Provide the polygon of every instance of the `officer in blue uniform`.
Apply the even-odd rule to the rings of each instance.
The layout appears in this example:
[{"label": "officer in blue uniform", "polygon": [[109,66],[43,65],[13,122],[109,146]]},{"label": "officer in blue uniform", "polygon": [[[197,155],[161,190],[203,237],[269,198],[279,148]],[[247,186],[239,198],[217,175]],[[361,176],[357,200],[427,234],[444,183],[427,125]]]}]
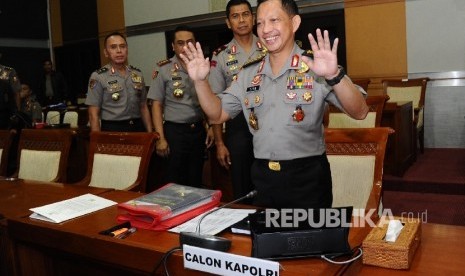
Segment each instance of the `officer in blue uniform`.
[{"label": "officer in blue uniform", "polygon": [[105,38],[104,43],[105,48],[104,51],[105,56],[110,59],[110,63],[91,74],[87,96],[85,103],[89,106],[89,118],[91,131],[111,131],[134,132],[152,132],[153,128],[150,115],[147,104],[147,94],[143,77],[140,70],[127,64],[128,51],[126,38],[121,33],[112,33]]},{"label": "officer in blue uniform", "polygon": [[211,90],[206,77],[209,72],[209,61],[203,57],[200,45],[189,44],[182,58],[185,60],[190,76],[194,81],[200,104],[212,123],[220,123],[234,117],[242,111],[249,124],[249,128],[253,136],[254,152],[256,159],[252,167],[252,178],[258,193],[254,203],[261,206],[277,208],[323,208],[332,206],[332,187],[330,167],[325,152],[323,121],[325,102],[330,102],[342,109],[350,116],[356,119],[365,119],[368,109],[363,94],[346,75],[344,69],[337,64],[337,38],[331,48],[328,32],[317,29],[316,41],[310,33],[309,38],[314,58],[306,56],[308,53],[301,50],[297,45],[294,38],[301,21],[296,3],[292,0],[259,0],[257,7],[257,32],[260,40],[268,50],[268,54],[263,58],[244,66],[237,78],[219,99]]}]

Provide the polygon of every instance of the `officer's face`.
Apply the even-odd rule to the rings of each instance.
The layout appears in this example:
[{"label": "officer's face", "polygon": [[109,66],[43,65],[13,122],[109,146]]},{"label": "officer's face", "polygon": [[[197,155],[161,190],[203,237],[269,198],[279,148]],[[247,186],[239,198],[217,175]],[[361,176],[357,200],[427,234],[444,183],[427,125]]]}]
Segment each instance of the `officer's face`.
[{"label": "officer's face", "polygon": [[44,71],[48,73],[52,71],[52,63],[49,61],[45,61],[43,65]]},{"label": "officer's face", "polygon": [[118,35],[115,35],[108,38],[105,47],[104,51],[105,57],[106,57],[110,59],[111,63],[121,65],[126,63],[128,52],[127,44],[123,37],[122,37]]},{"label": "officer's face", "polygon": [[179,60],[180,58],[180,54],[184,54],[184,52],[183,47],[187,45],[190,41],[193,44],[195,44],[195,40],[194,35],[192,32],[186,31],[179,31],[175,33],[174,40],[172,43],[173,50],[178,58]]},{"label": "officer's face", "polygon": [[232,30],[234,34],[239,35],[248,35],[252,32],[253,24],[254,17],[247,4],[241,4],[239,5],[231,6],[229,15],[226,21],[227,26]]},{"label": "officer's face", "polygon": [[29,85],[25,84],[22,84],[21,86],[20,95],[21,99],[23,99],[29,96],[31,92]]},{"label": "officer's face", "polygon": [[258,7],[257,14],[257,34],[262,42],[271,54],[284,53],[289,54],[293,47],[294,43],[294,34],[297,30],[300,24],[300,16],[296,15],[291,17],[283,8],[280,0],[270,0],[265,2],[264,2]]}]

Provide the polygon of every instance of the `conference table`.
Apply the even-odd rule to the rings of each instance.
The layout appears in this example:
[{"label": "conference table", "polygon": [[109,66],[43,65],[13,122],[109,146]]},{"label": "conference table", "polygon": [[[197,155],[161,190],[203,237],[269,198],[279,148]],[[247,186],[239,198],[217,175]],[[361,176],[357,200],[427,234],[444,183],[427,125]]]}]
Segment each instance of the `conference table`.
[{"label": "conference table", "polygon": [[[168,250],[179,246],[178,234],[165,231],[151,231],[142,229],[122,240],[99,234],[100,232],[118,224],[116,217],[118,210],[115,205],[90,214],[58,224],[31,219],[29,208],[35,207],[69,198],[89,192],[117,202],[123,202],[140,196],[140,193],[60,184],[40,183],[19,180],[13,181],[0,180],[0,213],[4,216],[2,226],[7,235],[2,235],[3,243],[9,244],[9,251],[0,253],[14,255],[9,257],[8,261],[13,262],[13,275],[152,275],[164,274],[162,268],[154,272],[155,268]],[[465,255],[465,243],[462,238],[465,234],[465,227],[433,224],[425,223],[423,227],[422,241],[410,270],[406,271],[399,271],[364,265],[358,260],[351,264],[340,265],[332,264],[318,258],[304,258],[279,261],[281,268],[280,275],[350,275],[397,274],[438,271],[448,268],[454,271],[465,272],[459,265]],[[226,231],[221,235],[233,241],[229,253],[247,256],[251,254],[251,241],[249,236],[232,234]],[[182,253],[177,251],[167,259],[168,269],[171,275],[206,275],[198,271],[184,269]],[[349,240],[352,247],[359,246],[371,228],[365,227],[350,229]]]}]

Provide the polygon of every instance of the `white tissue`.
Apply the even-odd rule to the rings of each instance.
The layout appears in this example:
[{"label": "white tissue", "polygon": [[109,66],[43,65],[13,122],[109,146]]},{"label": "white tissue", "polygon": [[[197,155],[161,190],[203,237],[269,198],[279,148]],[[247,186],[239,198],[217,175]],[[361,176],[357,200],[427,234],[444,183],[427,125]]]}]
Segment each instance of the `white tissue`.
[{"label": "white tissue", "polygon": [[387,232],[385,238],[386,241],[391,242],[395,242],[397,239],[403,227],[401,221],[397,220],[390,220],[388,226]]}]

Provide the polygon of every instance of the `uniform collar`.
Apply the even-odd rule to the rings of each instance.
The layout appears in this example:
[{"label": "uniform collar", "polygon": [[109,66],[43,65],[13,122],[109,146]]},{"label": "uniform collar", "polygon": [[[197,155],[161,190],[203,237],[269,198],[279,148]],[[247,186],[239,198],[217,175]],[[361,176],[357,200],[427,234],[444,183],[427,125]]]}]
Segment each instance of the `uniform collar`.
[{"label": "uniform collar", "polygon": [[[289,70],[295,70],[300,68],[300,66],[302,59],[302,54],[301,56],[302,51],[300,47],[295,43],[294,42],[294,46],[290,56],[285,63],[279,75],[274,77],[276,77],[276,78],[280,76],[285,72]],[[274,78],[270,64],[269,57],[270,59],[270,55],[267,54],[264,59],[264,67],[261,73],[271,77],[272,78]]]}]

